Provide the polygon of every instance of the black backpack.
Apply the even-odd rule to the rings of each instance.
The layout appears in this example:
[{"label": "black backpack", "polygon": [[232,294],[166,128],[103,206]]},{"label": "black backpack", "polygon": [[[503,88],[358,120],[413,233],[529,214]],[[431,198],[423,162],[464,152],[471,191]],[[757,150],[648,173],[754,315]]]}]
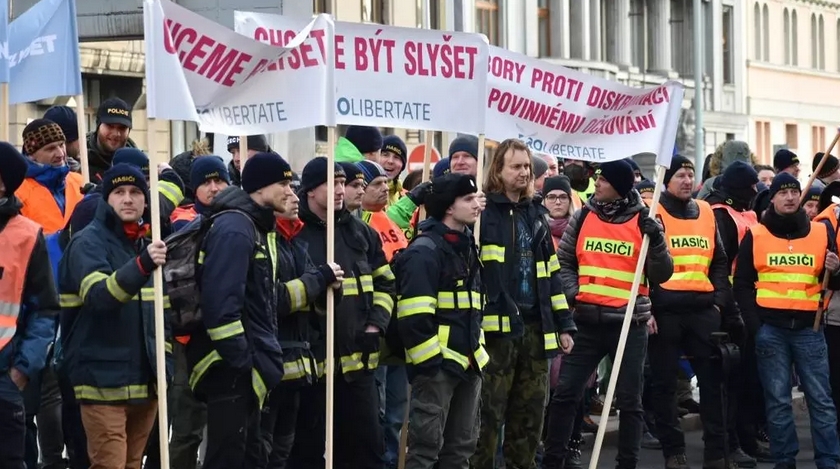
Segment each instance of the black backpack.
[{"label": "black backpack", "polygon": [[200,278],[197,267],[199,262],[199,258],[205,237],[217,217],[227,212],[237,212],[242,213],[256,231],[253,221],[245,212],[235,209],[230,209],[216,213],[209,217],[199,216],[182,229],[166,238],[165,242],[167,249],[167,261],[163,268],[163,276],[171,306],[173,335],[177,336],[190,335],[203,323],[199,304],[200,287]]}]

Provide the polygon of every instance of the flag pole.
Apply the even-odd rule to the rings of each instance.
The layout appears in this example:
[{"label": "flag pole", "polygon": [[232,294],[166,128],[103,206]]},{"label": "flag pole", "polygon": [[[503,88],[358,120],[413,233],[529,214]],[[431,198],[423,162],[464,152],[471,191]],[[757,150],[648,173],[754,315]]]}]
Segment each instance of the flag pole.
[{"label": "flag pole", "polygon": [[[160,467],[166,469],[170,468],[168,441],[169,443],[169,424],[167,403],[166,352],[163,283],[162,267],[156,267],[153,272],[154,303],[155,343],[156,364],[156,380],[160,458]],[[150,203],[152,234],[153,242],[161,241],[161,237],[158,171],[159,158],[155,148],[155,141],[154,134],[156,127],[156,118],[147,118],[147,145],[150,163],[149,173],[150,179]]]}]

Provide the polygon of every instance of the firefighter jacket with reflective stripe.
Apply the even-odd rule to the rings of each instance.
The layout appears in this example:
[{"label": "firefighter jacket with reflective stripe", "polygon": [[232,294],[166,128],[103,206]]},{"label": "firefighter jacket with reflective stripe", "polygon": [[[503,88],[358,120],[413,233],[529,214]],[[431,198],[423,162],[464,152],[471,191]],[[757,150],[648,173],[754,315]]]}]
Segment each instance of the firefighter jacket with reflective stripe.
[{"label": "firefighter jacket with reflective stripe", "polygon": [[197,391],[210,368],[220,366],[226,371],[215,376],[229,372],[231,378],[250,372],[253,392],[262,407],[269,391],[281,382],[283,371],[282,350],[277,339],[277,272],[279,268],[276,239],[276,223],[272,208],[258,206],[250,196],[238,187],[232,186],[220,192],[214,200],[212,210],[207,215],[229,210],[215,218],[204,239],[199,256],[198,273],[203,328],[199,327],[191,336],[187,349],[187,359],[191,372],[189,382],[191,387]]},{"label": "firefighter jacket with reflective stripe", "polygon": [[[620,323],[623,319],[638,259],[642,238],[640,226],[640,217],[647,216],[648,211],[637,191],[631,190],[618,213],[607,217],[590,200],[584,208],[573,214],[561,240],[558,255],[563,286],[566,291],[566,298],[574,302],[575,321],[599,324],[605,322]],[[664,240],[650,243],[643,274],[649,285],[664,283],[671,277],[674,266],[668,249]],[[644,283],[635,299],[634,320],[638,322],[646,321],[650,318],[651,303],[647,293],[647,288]]]},{"label": "firefighter jacket with reflective stripe", "polygon": [[405,249],[408,243],[404,233],[388,216],[385,211],[374,212],[366,211],[362,211],[361,219],[365,222],[379,235],[382,245],[384,253],[388,262],[392,260],[395,252],[402,249]]},{"label": "firefighter jacket with reflective stripe", "polygon": [[84,197],[81,191],[83,180],[81,174],[71,172],[65,177],[64,194],[65,202],[63,214],[49,188],[44,186],[33,178],[26,178],[21,186],[15,193],[23,205],[21,213],[42,226],[46,235],[59,231],[67,225],[76,206]]},{"label": "firefighter jacket with reflective stripe", "polygon": [[713,306],[717,306],[722,312],[729,313],[735,311],[729,278],[730,267],[716,227],[716,221],[713,211],[706,201],[692,199],[682,200],[667,192],[663,192],[660,200],[661,212],[657,214],[665,229],[665,236],[674,264],[674,273],[668,281],[658,286],[651,286],[651,300],[658,315],[659,311],[678,314],[684,311],[710,311]]},{"label": "firefighter jacket with reflective stripe", "polygon": [[[756,213],[750,210],[743,211],[739,211],[729,205],[720,203],[710,205],[714,211],[722,210],[729,216],[724,220],[730,220],[734,225],[737,235],[737,239],[734,246],[739,246],[745,235],[750,228],[758,224]],[[733,248],[725,250],[731,262],[731,269],[732,275],[734,275],[735,265],[738,249]],[[718,228],[725,246],[732,243],[732,240],[725,239],[725,229],[722,225],[727,223],[721,221],[721,217],[715,217],[718,221]]]},{"label": "firefighter jacket with reflective stripe", "polygon": [[482,328],[489,338],[514,338],[523,336],[525,322],[514,299],[515,273],[519,268],[519,259],[516,259],[517,243],[516,212],[521,211],[532,227],[531,233],[533,240],[532,246],[536,275],[536,306],[539,311],[545,351],[549,359],[559,352],[559,333],[576,331],[558,273],[559,267],[549,226],[547,209],[532,198],[513,203],[503,194],[488,194],[486,207],[481,216],[480,245],[480,258],[484,266],[483,275],[487,293],[487,297],[482,324]]},{"label": "firefighter jacket with reflective stripe", "polygon": [[[312,345],[319,340],[318,317],[326,315],[326,290],[328,286],[324,277],[313,264],[307,252],[295,237],[303,227],[302,221],[278,218],[277,254],[279,259],[278,282],[278,339],[283,350],[284,373],[281,385],[286,387],[310,385],[316,382],[323,370],[318,364]],[[334,297],[341,302],[341,293],[339,289]]]},{"label": "firefighter jacket with reflective stripe", "polygon": [[7,373],[12,366],[28,377],[36,376],[45,365],[48,346],[54,337],[56,320],[59,309],[58,296],[44,238],[39,225],[19,214],[20,203],[13,195],[0,202],[0,267],[0,318],[2,325],[0,336],[3,344],[0,348],[0,373]]},{"label": "firefighter jacket with reflective stripe", "polygon": [[747,326],[754,333],[762,323],[789,329],[802,329],[812,327],[820,299],[823,268],[827,250],[836,251],[824,224],[810,221],[801,207],[795,214],[784,216],[777,214],[771,205],[765,213],[760,224],[753,227],[746,234],[741,244],[736,265],[735,280],[733,290]]},{"label": "firefighter jacket with reflective stripe", "polygon": [[823,271],[826,252],[828,248],[828,238],[825,226],[812,222],[809,235],[804,238],[788,240],[775,237],[762,224],[752,228],[753,242],[753,261],[757,273],[756,292],[756,302],[759,307],[777,309],[787,309],[808,312],[815,312],[819,305],[821,285],[820,275]]},{"label": "firefighter jacket with reflective stripe", "polygon": [[462,378],[467,373],[479,373],[489,361],[489,356],[484,347],[481,323],[484,296],[482,292],[480,264],[471,232],[454,232],[438,221],[430,219],[421,224],[423,231],[399,257],[394,267],[398,280],[397,325],[400,338],[404,345],[406,361],[411,379],[417,374],[435,374],[440,368]]},{"label": "firefighter jacket with reflective stripe", "polygon": [[[154,301],[151,260],[143,261],[147,240],[132,241],[126,236],[122,222],[108,203],[100,198],[94,221],[85,229],[72,237],[59,266],[59,284],[62,306],[63,324],[70,324],[63,332],[63,363],[78,402],[85,404],[122,404],[143,402],[156,397],[155,387],[156,373]],[[171,377],[171,333],[168,320],[169,312],[168,297],[164,296],[166,327],[167,375]]]},{"label": "firefighter jacket with reflective stripe", "polygon": [[[379,235],[365,223],[345,210],[336,212],[335,237],[335,262],[342,267],[345,277],[342,290],[343,299],[335,301],[335,350],[337,363],[336,370],[340,370],[347,380],[353,380],[361,373],[372,373],[378,365],[380,356],[378,344],[374,345],[365,336],[365,330],[368,325],[377,327],[384,338],[394,308],[395,278],[385,257]],[[300,204],[300,217],[305,225],[296,238],[309,254],[315,265],[326,264],[326,223],[309,209],[307,200],[303,199]],[[320,362],[326,357],[326,317],[320,316],[321,339],[314,348]]]}]

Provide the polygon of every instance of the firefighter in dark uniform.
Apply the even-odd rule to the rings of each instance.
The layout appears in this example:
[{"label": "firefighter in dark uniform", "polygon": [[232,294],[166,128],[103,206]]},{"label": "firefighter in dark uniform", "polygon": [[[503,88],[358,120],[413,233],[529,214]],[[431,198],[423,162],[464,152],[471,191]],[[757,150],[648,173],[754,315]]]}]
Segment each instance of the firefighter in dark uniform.
[{"label": "firefighter in dark uniform", "polygon": [[482,368],[489,362],[489,357],[482,344],[481,316],[483,305],[479,258],[472,234],[467,227],[474,224],[481,210],[474,177],[451,173],[434,180],[425,205],[430,218],[420,224],[421,233],[399,257],[395,264],[398,286],[397,321],[400,338],[406,351],[406,362],[412,388],[406,469],[431,469],[437,467],[467,469],[477,442]]}]

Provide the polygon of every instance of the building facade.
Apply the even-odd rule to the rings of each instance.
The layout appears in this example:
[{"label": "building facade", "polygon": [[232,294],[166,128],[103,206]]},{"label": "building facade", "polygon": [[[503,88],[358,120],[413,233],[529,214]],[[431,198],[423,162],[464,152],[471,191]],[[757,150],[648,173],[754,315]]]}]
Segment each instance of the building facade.
[{"label": "building facade", "polygon": [[747,27],[748,58],[747,62],[749,127],[750,141],[761,161],[771,164],[773,155],[777,149],[786,147],[798,154],[803,165],[803,174],[809,174],[814,153],[824,151],[834,137],[840,111],[840,103],[833,99],[835,89],[840,93],[840,0],[805,0],[795,1],[763,0],[746,2],[749,16]]}]

